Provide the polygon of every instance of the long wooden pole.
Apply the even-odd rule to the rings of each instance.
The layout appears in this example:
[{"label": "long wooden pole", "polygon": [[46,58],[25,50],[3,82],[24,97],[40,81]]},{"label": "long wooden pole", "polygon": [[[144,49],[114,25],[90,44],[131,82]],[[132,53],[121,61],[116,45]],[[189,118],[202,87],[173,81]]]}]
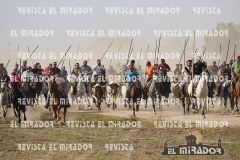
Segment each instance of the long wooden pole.
[{"label": "long wooden pole", "polygon": [[229,40],[227,53],[226,58],[226,62],[227,64],[228,54],[230,44],[230,40]]},{"label": "long wooden pole", "polygon": [[139,64],[139,62],[141,58],[142,47],[141,49],[140,52],[140,57],[138,61],[138,66]]},{"label": "long wooden pole", "polygon": [[[76,58],[79,50],[79,48],[80,44],[79,43],[78,48],[76,54]],[[74,64],[75,66],[76,60],[76,59],[75,57]]]},{"label": "long wooden pole", "polygon": [[154,64],[155,66],[156,54],[158,45],[157,44],[157,39],[156,42],[155,53],[154,60]]},{"label": "long wooden pole", "polygon": [[[31,57],[32,67],[33,65],[33,61],[32,56],[30,56]],[[27,45],[28,51],[30,54],[30,50],[28,46]],[[32,54],[31,53],[31,55],[32,55]]]},{"label": "long wooden pole", "polygon": [[60,61],[57,66],[58,67],[61,63],[61,62],[66,55],[69,50],[70,49],[72,45],[70,45],[70,46],[66,52],[64,56]]},{"label": "long wooden pole", "polygon": [[[148,61],[148,53],[149,49],[149,45],[148,43],[147,54],[147,63]],[[145,86],[146,84],[145,85],[146,80],[146,75],[145,73],[144,84]],[[145,72],[147,72],[147,65],[145,68]]]},{"label": "long wooden pole", "polygon": [[112,44],[114,40],[114,38],[111,43],[105,52],[100,60],[102,60],[102,59]]},{"label": "long wooden pole", "polygon": [[[234,47],[234,52],[232,58],[231,56],[231,60],[234,60],[234,62],[236,57],[235,56],[236,47],[236,43]],[[234,58],[233,59],[233,57],[234,57]]]},{"label": "long wooden pole", "polygon": [[[118,55],[122,46],[122,42],[118,51]],[[114,65],[115,61],[115,57],[113,63],[112,65]],[[119,58],[118,61],[119,63]]]},{"label": "long wooden pole", "polygon": [[181,57],[179,61],[179,65],[181,61],[183,56],[185,53],[186,48],[189,38],[188,36],[188,38],[185,42],[183,51]]},{"label": "long wooden pole", "polygon": [[[220,43],[220,48],[219,55],[221,55],[221,45]],[[218,67],[219,67],[220,59],[219,57],[218,63]]]},{"label": "long wooden pole", "polygon": [[132,43],[133,39],[132,38],[129,50],[128,58],[126,64],[127,67],[127,63],[128,64],[131,52]]},{"label": "long wooden pole", "polygon": [[[19,46],[18,44],[18,48],[16,56],[16,63],[17,65],[18,58]],[[20,65],[21,65],[21,64],[20,63]]]},{"label": "long wooden pole", "polygon": [[[193,74],[194,70],[194,57],[193,55],[192,62],[192,73],[191,80],[193,80],[194,76],[194,72]],[[194,35],[193,48],[193,53],[194,55],[195,45],[195,29],[194,31]],[[192,82],[192,96],[193,94],[193,90],[194,86]]]},{"label": "long wooden pole", "polygon": [[[32,56],[32,53],[34,53],[38,47],[40,45],[38,45],[31,54],[30,57]],[[27,58],[26,63],[28,60]],[[29,50],[29,48],[27,49]],[[28,47],[28,46],[27,45],[27,47]],[[29,52],[29,53],[30,53],[31,52]]]},{"label": "long wooden pole", "polygon": [[159,38],[158,53],[157,60],[156,64],[158,64],[158,60],[160,47],[161,38],[161,34]]}]

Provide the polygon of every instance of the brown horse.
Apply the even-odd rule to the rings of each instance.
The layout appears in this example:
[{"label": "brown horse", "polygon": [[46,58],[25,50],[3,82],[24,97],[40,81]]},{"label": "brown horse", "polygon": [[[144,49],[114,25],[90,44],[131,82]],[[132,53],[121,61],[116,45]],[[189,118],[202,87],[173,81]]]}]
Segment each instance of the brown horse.
[{"label": "brown horse", "polygon": [[188,92],[188,87],[190,83],[191,82],[186,82],[188,83],[185,83],[183,90],[183,96],[182,100],[184,112],[184,114],[186,114],[185,107],[186,102],[187,104],[187,113],[189,113],[189,107],[191,104],[191,100],[190,96]]},{"label": "brown horse", "polygon": [[50,103],[49,103],[51,107],[53,112],[53,116],[56,120],[57,121],[55,122],[60,121],[61,117],[59,117],[60,111],[63,106],[64,110],[64,113],[63,111],[64,119],[64,124],[66,121],[66,116],[67,106],[66,104],[62,104],[62,100],[64,99],[63,93],[59,90],[59,85],[56,83],[55,78],[54,79],[49,81],[48,83],[48,87],[50,91],[51,95],[50,98]]},{"label": "brown horse", "polygon": [[129,110],[131,107],[131,103],[133,107],[133,115],[136,116],[135,113],[135,108],[134,103],[136,103],[136,111],[139,111],[139,105],[141,101],[142,92],[140,87],[140,83],[137,79],[137,81],[133,82],[133,85],[131,89],[130,90],[130,100],[131,100],[129,104]]},{"label": "brown horse", "polygon": [[[234,112],[234,104],[236,104],[236,110],[239,111],[238,106],[237,108],[238,102],[240,99],[240,69],[237,75],[235,86],[235,89],[231,92],[230,93],[231,109],[230,107],[231,111],[232,116]],[[234,101],[235,99],[235,103]]]}]

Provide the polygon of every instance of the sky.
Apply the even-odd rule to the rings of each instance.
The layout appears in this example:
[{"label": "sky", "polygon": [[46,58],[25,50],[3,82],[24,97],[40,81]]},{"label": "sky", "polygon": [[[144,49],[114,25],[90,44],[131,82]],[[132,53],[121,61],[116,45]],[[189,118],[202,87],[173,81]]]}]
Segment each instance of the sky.
[{"label": "sky", "polygon": [[[105,30],[105,34],[109,30],[141,30],[141,36],[129,37],[128,41],[123,42],[123,52],[127,52],[130,44],[130,39],[133,38],[134,44],[134,52],[139,52],[141,47],[146,54],[148,43],[151,47],[155,46],[155,42],[159,37],[154,35],[154,30],[208,30],[214,28],[220,22],[228,23],[233,22],[240,25],[240,12],[239,8],[240,4],[240,0],[183,0],[179,1],[175,0],[126,0],[54,0],[43,0],[39,1],[35,0],[0,0],[0,46],[1,62],[5,63],[10,59],[9,65],[13,67],[16,60],[17,47],[19,44],[19,52],[28,52],[27,45],[32,52],[36,46],[39,45],[37,52],[46,53],[55,52],[58,58],[60,52],[66,52],[70,45],[72,45],[69,52],[76,53],[79,43],[80,45],[79,52],[93,52],[93,60],[88,63],[93,66],[97,59],[102,57],[112,40],[118,37],[111,37],[102,41],[100,47],[93,42],[100,41],[96,33],[94,37],[69,37],[66,33],[67,30],[94,30],[94,34],[99,30]],[[53,37],[20,37],[20,30],[54,30]],[[179,14],[146,14],[146,7],[179,7]],[[82,8],[87,7],[92,7],[92,14],[79,14],[75,15],[71,14],[59,14],[59,7],[78,7]],[[192,14],[192,7],[220,7],[221,14]],[[18,7],[45,7],[47,14],[20,14]],[[133,8],[134,14],[107,14],[106,7],[126,7]],[[114,41],[108,52],[117,52],[121,43],[121,40]],[[200,48],[204,42],[204,37],[196,37],[196,47]],[[44,66],[53,61],[49,59],[41,60],[40,59],[33,62],[39,61]],[[136,14],[136,7],[142,7],[145,14]],[[49,7],[55,7],[57,14],[49,14]],[[15,37],[10,36],[11,30],[16,30],[19,36]],[[162,37],[161,42],[162,44],[170,37]],[[102,59],[105,64],[109,63],[110,59]],[[74,59],[69,62],[74,64]],[[143,60],[141,64],[145,63]]]}]

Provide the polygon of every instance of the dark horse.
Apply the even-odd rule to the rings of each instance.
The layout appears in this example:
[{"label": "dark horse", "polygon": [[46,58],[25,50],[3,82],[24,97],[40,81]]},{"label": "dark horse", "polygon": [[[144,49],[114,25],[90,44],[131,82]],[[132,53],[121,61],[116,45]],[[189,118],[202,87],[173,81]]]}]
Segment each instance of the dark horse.
[{"label": "dark horse", "polygon": [[62,103],[64,99],[65,99],[63,94],[62,91],[59,90],[59,85],[56,83],[55,78],[54,79],[49,81],[48,83],[48,87],[50,91],[51,94],[50,99],[50,103],[49,103],[52,108],[53,113],[53,117],[56,119],[56,123],[58,121],[60,121],[61,117],[59,117],[60,112],[61,108],[64,108],[64,113],[63,111],[64,119],[64,123],[66,122],[65,117],[66,119],[66,115],[67,107],[66,102],[65,100],[63,105]]},{"label": "dark horse", "polygon": [[[24,121],[26,121],[25,110],[26,112],[26,107],[23,102],[24,97],[25,98],[22,94],[20,90],[19,90],[17,86],[18,86],[18,82],[11,82],[11,86],[12,90],[9,96],[10,96],[10,102],[12,103],[15,116],[19,118],[18,123],[21,123],[21,118],[20,111],[22,111],[24,115]],[[17,114],[16,112],[17,110]]]},{"label": "dark horse", "polygon": [[38,105],[39,99],[39,98],[42,92],[44,87],[44,83],[41,81],[40,76],[36,76],[36,77],[38,80],[39,81],[35,82],[36,92],[36,99]]},{"label": "dark horse", "polygon": [[[130,91],[130,97],[129,110],[131,107],[131,103],[133,107],[133,116],[137,116],[135,114],[135,110],[138,111],[139,111],[139,105],[141,101],[142,93],[140,86],[140,84],[139,80],[135,80],[137,81],[133,82],[133,86]],[[136,104],[136,110],[135,108],[134,104]]]},{"label": "dark horse", "polygon": [[26,81],[28,82],[24,82],[23,85],[24,90],[25,88],[27,98],[27,102],[26,105],[31,107],[32,109],[33,112],[33,108],[35,101],[36,93],[35,95],[34,90],[33,86],[34,88],[34,83],[32,82]]}]

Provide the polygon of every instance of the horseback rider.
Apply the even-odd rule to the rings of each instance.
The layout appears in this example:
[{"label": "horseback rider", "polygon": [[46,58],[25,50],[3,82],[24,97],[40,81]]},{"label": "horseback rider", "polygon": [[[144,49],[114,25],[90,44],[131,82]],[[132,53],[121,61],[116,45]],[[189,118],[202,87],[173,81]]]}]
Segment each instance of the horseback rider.
[{"label": "horseback rider", "polygon": [[89,83],[88,83],[90,80],[90,76],[92,73],[92,68],[91,67],[87,65],[87,61],[85,59],[83,62],[83,66],[81,66],[81,69],[80,67],[82,74],[85,73],[87,74],[87,76],[83,78],[86,78],[84,84],[86,89],[86,93],[89,93],[88,88],[87,90],[88,86]]},{"label": "horseback rider", "polygon": [[19,76],[21,75],[19,67],[19,64],[15,64],[15,69],[14,67],[13,72],[17,73],[15,74]]},{"label": "horseback rider", "polygon": [[159,66],[158,67],[159,74],[163,76],[166,76],[167,92],[170,93],[171,93],[171,83],[168,79],[167,72],[171,71],[171,70],[168,64],[165,63],[165,59],[161,59],[161,62]]},{"label": "horseback rider", "polygon": [[[30,66],[28,66],[26,71],[23,72],[21,77],[21,81],[24,82],[33,82],[34,84],[34,78],[35,80],[34,73],[32,71],[32,67]],[[33,91],[33,95],[36,95],[36,90],[35,86],[36,85],[32,86]]]},{"label": "horseback rider", "polygon": [[[129,98],[130,96],[130,91],[133,85],[133,77],[137,78],[136,79],[137,80],[139,79],[136,77],[140,76],[139,75],[137,71],[134,71],[134,68],[131,64],[129,67],[129,72],[128,70],[125,74],[125,78],[127,79],[126,92],[126,97],[124,98]],[[140,89],[141,87],[143,97],[141,98],[145,99],[147,98],[146,93],[141,83],[140,84]]]},{"label": "horseback rider", "polygon": [[151,79],[152,81],[153,76],[153,72],[156,68],[153,66],[152,66],[150,61],[149,60],[146,64],[147,68],[147,72],[144,73],[147,75],[148,75],[147,84]]},{"label": "horseback rider", "polygon": [[198,62],[194,63],[193,68],[194,77],[193,82],[194,87],[196,87],[198,83],[199,79],[200,81],[201,75],[203,70],[207,68],[207,66],[203,63],[201,61],[201,57],[199,57],[198,56],[197,61]]},{"label": "horseback rider", "polygon": [[179,84],[180,88],[180,95],[181,95],[180,99],[183,99],[184,95],[183,88],[184,90],[184,86],[187,81],[188,83],[191,77],[192,67],[192,60],[188,60],[187,63],[187,64],[184,69],[182,69],[181,73],[183,78],[182,82]]},{"label": "horseback rider", "polygon": [[0,79],[4,70],[6,73],[8,73],[6,69],[7,68],[5,68],[3,63],[0,63]]},{"label": "horseback rider", "polygon": [[58,70],[60,70],[57,66],[57,62],[55,62],[54,61],[53,66],[50,71],[50,75],[55,75],[56,74]]},{"label": "horseback rider", "polygon": [[[67,104],[67,108],[71,107],[69,103],[67,91],[66,93],[66,88],[65,90],[63,83],[64,85],[65,81],[63,77],[60,73],[60,69],[56,69],[56,74],[52,76],[51,75],[51,80],[55,79],[56,83],[59,85],[60,89],[63,93],[64,95],[65,100],[66,98],[65,103],[66,106]],[[50,94],[48,94],[46,103],[45,108],[48,109],[50,98]]]},{"label": "horseback rider", "polygon": [[183,71],[179,68],[179,64],[176,64],[176,69],[174,69],[174,76],[180,77],[181,75],[181,71]]},{"label": "horseback rider", "polygon": [[237,79],[237,74],[238,74],[240,70],[239,71],[240,63],[240,55],[238,55],[237,58],[237,60],[233,63],[231,67],[233,77],[232,80],[233,78],[232,85],[232,86],[235,91],[235,86]]},{"label": "horseback rider", "polygon": [[[0,80],[1,80],[1,84],[3,82],[7,82],[5,83],[8,84],[10,83],[10,78],[7,74],[5,70],[3,71],[2,72],[2,76]],[[10,88],[9,85],[7,85],[7,89],[9,92]],[[10,103],[6,106],[9,107],[10,107]]]},{"label": "horseback rider", "polygon": [[[214,66],[215,70],[214,68],[213,71],[211,66],[207,67],[207,66],[208,66],[206,61],[203,61],[203,63],[206,67],[204,70],[208,75],[208,83],[207,81],[208,89],[208,97],[213,97],[213,93],[214,95],[215,93],[213,90],[212,86],[216,85],[215,84],[214,79],[215,75],[212,76],[212,74],[218,74],[213,72],[216,72],[216,66],[215,68]],[[213,65],[216,63],[214,60]]]},{"label": "horseback rider", "polygon": [[130,68],[130,66],[131,65],[136,72],[137,68],[135,66],[135,60],[131,60],[130,64],[129,63],[127,66],[127,70],[131,69]]},{"label": "horseback rider", "polygon": [[82,72],[80,66],[79,68],[79,63],[77,63],[76,62],[75,67],[71,72],[71,74],[75,75],[76,77],[73,88],[73,93],[71,94],[76,95],[77,94],[77,90],[78,80],[79,76],[81,73]]},{"label": "horseback rider", "polygon": [[118,76],[119,74],[122,79],[125,75],[126,71],[127,70],[126,65],[122,65],[122,67],[117,73]]},{"label": "horseback rider", "polygon": [[101,60],[99,59],[98,58],[97,63],[94,67],[93,65],[93,72],[94,70],[92,78],[95,80],[95,78],[101,74],[101,70],[105,70],[104,66],[102,65],[101,64]]},{"label": "horseback rider", "polygon": [[226,68],[224,70],[225,76],[227,76],[227,79],[230,80],[231,80],[231,69],[229,64],[226,64]]},{"label": "horseback rider", "polygon": [[[225,74],[225,69],[221,69],[220,71],[219,80],[220,83],[219,84],[217,94],[216,96],[219,97],[220,95],[221,90],[222,86],[221,88],[222,84],[225,82],[226,72]],[[220,78],[220,77],[224,77],[225,78]]]},{"label": "horseback rider", "polygon": [[[12,72],[11,74],[10,81],[11,83],[14,82],[19,84],[17,85],[19,90],[20,90],[23,95],[23,97],[27,98],[26,97],[26,90],[22,87],[21,86],[21,79],[17,74],[16,76],[16,72]],[[8,101],[10,105],[10,95],[12,91],[12,88],[10,88],[8,94]]]},{"label": "horseback rider", "polygon": [[23,63],[21,67],[22,69],[22,73],[27,70],[27,61],[23,61]]}]

